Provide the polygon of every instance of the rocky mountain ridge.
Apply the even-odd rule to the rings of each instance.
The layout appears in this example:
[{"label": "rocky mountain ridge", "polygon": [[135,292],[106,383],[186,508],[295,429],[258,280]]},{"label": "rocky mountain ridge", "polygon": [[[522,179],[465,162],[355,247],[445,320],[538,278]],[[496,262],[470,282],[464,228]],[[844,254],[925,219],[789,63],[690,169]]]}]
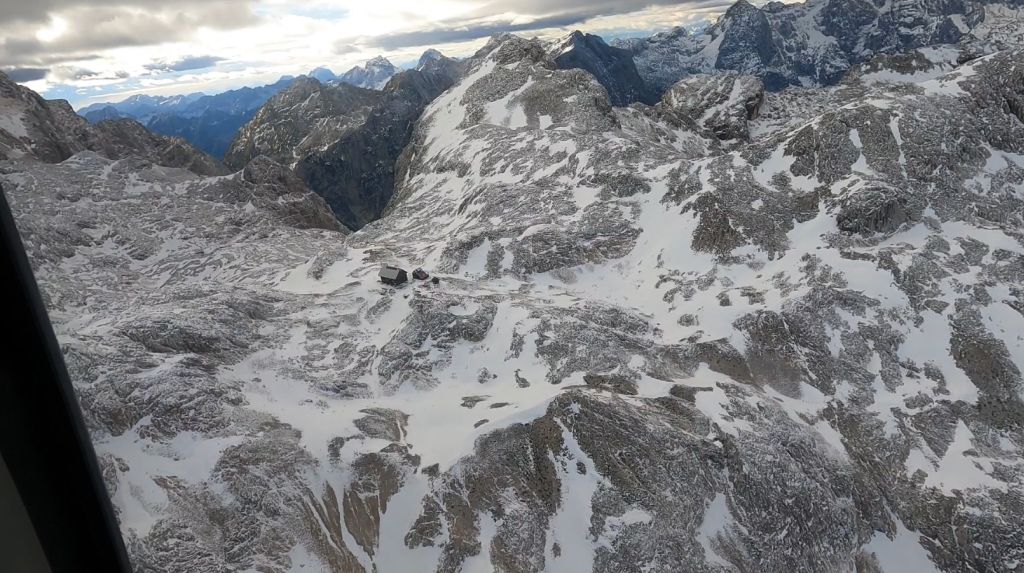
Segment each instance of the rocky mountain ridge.
[{"label": "rocky mountain ridge", "polygon": [[713,26],[697,32],[679,28],[647,38],[615,41],[612,45],[633,52],[637,68],[646,83],[660,94],[685,75],[723,71],[732,71],[758,76],[769,89],[776,90],[789,86],[819,86],[836,84],[848,69],[879,55],[900,53],[927,46],[969,44],[986,53],[1019,45],[1020,3],[978,1],[938,2],[923,0],[884,3],[861,0],[813,0],[791,4],[771,2],[759,8],[744,0],[737,0]]},{"label": "rocky mountain ridge", "polygon": [[270,101],[256,117],[240,131],[226,157],[226,163],[237,169],[263,153],[292,167],[313,191],[325,198],[339,219],[348,227],[357,229],[379,217],[389,202],[393,193],[396,164],[411,136],[414,124],[427,104],[454,84],[460,73],[461,63],[442,56],[426,57],[418,68],[401,72],[392,77],[382,91],[363,90],[344,83],[321,85],[313,79],[299,80],[293,86]]},{"label": "rocky mountain ridge", "polygon": [[337,134],[363,123],[370,107],[380,101],[381,92],[356,87],[348,84],[326,85],[311,77],[302,76],[286,89],[274,96],[237,134],[224,158],[227,164],[238,169],[257,156],[266,155],[285,165],[293,166],[304,154],[329,142]]}]

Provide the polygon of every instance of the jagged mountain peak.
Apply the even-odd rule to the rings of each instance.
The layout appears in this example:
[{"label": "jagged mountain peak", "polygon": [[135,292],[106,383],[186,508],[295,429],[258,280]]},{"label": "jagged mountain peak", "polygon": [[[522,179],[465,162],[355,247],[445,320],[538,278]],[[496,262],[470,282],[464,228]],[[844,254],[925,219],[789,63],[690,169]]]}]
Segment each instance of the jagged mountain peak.
[{"label": "jagged mountain peak", "polygon": [[748,0],[737,0],[724,12],[724,17],[728,19],[742,15],[749,15],[762,11]]},{"label": "jagged mountain peak", "polygon": [[318,78],[312,75],[304,75],[296,77],[291,83],[282,93],[308,92],[318,90],[324,86],[325,82],[323,82]]},{"label": "jagged mountain peak", "polygon": [[365,63],[363,67],[367,69],[374,68],[389,68],[393,69],[394,65],[386,57],[379,55],[372,58]]},{"label": "jagged mountain peak", "polygon": [[532,64],[539,63],[549,67],[555,67],[552,56],[548,51],[544,42],[536,38],[525,38],[511,33],[505,33],[498,35],[492,36],[488,43],[475,54],[474,59],[478,62],[490,59],[500,65],[509,65],[521,62]]},{"label": "jagged mountain peak", "polygon": [[331,70],[322,66],[313,69],[306,75],[316,79],[323,83],[326,83],[337,79],[336,74]]},{"label": "jagged mountain peak", "polygon": [[438,50],[432,48],[425,51],[420,57],[417,64],[417,69],[422,68],[433,62],[448,58],[443,53]]},{"label": "jagged mountain peak", "polygon": [[386,57],[377,56],[360,66],[355,66],[338,78],[339,82],[370,89],[381,89],[387,84],[388,80],[399,71]]},{"label": "jagged mountain peak", "polygon": [[[569,34],[566,41],[570,41],[575,42],[587,40],[590,35],[580,30],[575,30]],[[601,38],[598,36],[591,36],[594,38]]]},{"label": "jagged mountain peak", "polygon": [[601,36],[587,33],[580,30],[575,30],[555,42],[555,50],[560,49],[568,50],[577,45],[595,48],[599,49],[603,46],[607,46],[607,44]]},{"label": "jagged mountain peak", "polygon": [[267,155],[279,163],[292,167],[304,154],[329,144],[334,134],[345,131],[364,122],[371,107],[381,99],[381,92],[367,89],[341,82],[325,85],[315,78],[304,76],[297,79],[287,88],[273,96],[246,125],[239,130],[225,156],[225,163],[236,169],[241,169],[250,161],[260,155]]},{"label": "jagged mountain peak", "polygon": [[413,126],[424,106],[452,85],[463,69],[463,64],[440,55],[419,69],[402,71],[391,77],[382,91],[364,89],[340,82],[324,86],[313,80],[295,85],[273,98],[239,133],[225,158],[229,165],[239,168],[260,155],[267,155],[295,169],[315,193],[324,197],[339,219],[351,228],[357,229],[380,216],[393,192],[395,163],[411,135]]}]

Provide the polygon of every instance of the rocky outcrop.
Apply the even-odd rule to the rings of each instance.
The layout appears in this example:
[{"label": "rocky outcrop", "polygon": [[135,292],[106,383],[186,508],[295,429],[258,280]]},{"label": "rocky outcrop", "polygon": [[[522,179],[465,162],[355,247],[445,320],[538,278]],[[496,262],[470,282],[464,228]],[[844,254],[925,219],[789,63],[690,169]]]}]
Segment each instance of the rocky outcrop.
[{"label": "rocky outcrop", "polygon": [[319,196],[311,192],[304,182],[289,169],[265,156],[259,156],[245,166],[236,179],[250,189],[252,200],[268,212],[277,214],[286,225],[301,229],[323,229],[341,232],[348,232],[347,228],[334,217],[328,204]]},{"label": "rocky outcrop", "polygon": [[749,140],[749,122],[758,118],[764,98],[764,86],[758,78],[730,73],[716,75],[699,75],[686,78],[674,85],[663,97],[660,109],[669,116],[686,125],[695,125],[707,130],[720,140]]},{"label": "rocky outcrop", "polygon": [[112,158],[126,157],[143,151],[145,157],[160,165],[183,168],[200,175],[221,175],[227,172],[226,167],[208,155],[197,150],[183,139],[166,137],[152,133],[136,121],[129,119],[101,121],[93,126],[102,141],[104,154]]}]

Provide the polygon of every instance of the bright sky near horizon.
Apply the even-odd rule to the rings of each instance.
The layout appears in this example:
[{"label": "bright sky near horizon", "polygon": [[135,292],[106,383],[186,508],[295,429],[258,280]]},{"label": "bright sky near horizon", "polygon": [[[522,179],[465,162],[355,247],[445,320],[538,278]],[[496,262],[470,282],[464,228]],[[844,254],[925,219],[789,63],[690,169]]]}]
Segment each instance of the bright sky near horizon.
[{"label": "bright sky near horizon", "polygon": [[49,98],[67,99],[77,107],[100,101],[116,101],[138,93],[165,95],[198,92],[214,93],[243,86],[271,83],[283,75],[298,75],[321,65],[339,73],[382,54],[400,67],[413,63],[426,48],[436,48],[453,57],[470,54],[495,33],[512,32],[530,36],[553,37],[578,29],[608,37],[639,35],[715,18],[731,4],[730,0],[313,0],[0,0],[0,70]]}]

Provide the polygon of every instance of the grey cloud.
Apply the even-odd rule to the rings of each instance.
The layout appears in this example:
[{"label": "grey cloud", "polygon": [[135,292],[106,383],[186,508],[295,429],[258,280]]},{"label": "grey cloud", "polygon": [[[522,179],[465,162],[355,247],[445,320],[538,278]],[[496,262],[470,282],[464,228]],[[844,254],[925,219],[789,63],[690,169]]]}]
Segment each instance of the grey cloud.
[{"label": "grey cloud", "polygon": [[256,23],[257,17],[241,3],[234,0],[220,3],[212,2],[198,4],[186,2],[174,4],[174,8],[161,10],[141,11],[121,7],[99,8],[71,8],[60,13],[61,17],[69,20],[68,30],[52,42],[42,42],[33,35],[18,36],[6,33],[18,27],[9,27],[0,32],[6,38],[0,41],[0,64],[13,65],[40,65],[42,58],[53,59],[59,55],[65,61],[75,60],[88,53],[112,48],[151,45],[188,39],[200,26],[227,29]]},{"label": "grey cloud", "polygon": [[61,82],[65,81],[86,80],[110,80],[125,79],[131,76],[128,72],[121,70],[112,72],[104,73],[97,72],[86,68],[69,66],[56,66],[50,72],[51,78]]},{"label": "grey cloud", "polygon": [[339,42],[334,45],[333,50],[334,54],[338,55],[342,55],[359,52],[361,50],[358,46],[348,43],[343,42]]},{"label": "grey cloud", "polygon": [[676,0],[628,0],[617,2],[604,1],[594,2],[583,0],[502,0],[488,4],[480,9],[480,13],[498,13],[513,12],[521,14],[547,14],[529,22],[497,21],[480,17],[450,21],[437,28],[397,33],[368,38],[367,42],[372,46],[383,49],[398,49],[417,46],[426,46],[475,40],[503,33],[511,33],[574,26],[596,17],[618,15],[638,11],[651,6],[669,5],[696,10],[719,9],[723,11],[732,4],[732,0],[697,0],[690,2],[680,2]]},{"label": "grey cloud", "polygon": [[148,70],[156,72],[176,72],[201,69],[211,67],[225,58],[209,55],[204,56],[189,56],[173,62],[156,62],[143,66]]},{"label": "grey cloud", "polygon": [[10,80],[18,83],[44,79],[49,71],[47,68],[14,68],[2,70]]},{"label": "grey cloud", "polygon": [[164,0],[0,0],[0,24],[6,24],[11,22],[46,23],[53,14],[62,14],[70,10],[78,10],[138,8],[155,11],[167,10],[169,4],[186,12],[195,8],[218,6],[227,8],[236,13],[249,12],[248,6],[252,0],[219,0],[203,2],[192,1],[178,2],[168,2]]},{"label": "grey cloud", "polygon": [[538,19],[528,23],[492,22],[473,24],[460,23],[435,29],[397,33],[370,38],[370,45],[387,50],[391,50],[417,46],[426,46],[475,40],[502,33],[510,33],[574,25],[584,21],[588,18],[574,15],[562,15]]},{"label": "grey cloud", "polygon": [[0,22],[43,22],[47,20],[49,12],[62,3],[54,0],[37,0],[33,1],[17,0],[0,0]]}]

